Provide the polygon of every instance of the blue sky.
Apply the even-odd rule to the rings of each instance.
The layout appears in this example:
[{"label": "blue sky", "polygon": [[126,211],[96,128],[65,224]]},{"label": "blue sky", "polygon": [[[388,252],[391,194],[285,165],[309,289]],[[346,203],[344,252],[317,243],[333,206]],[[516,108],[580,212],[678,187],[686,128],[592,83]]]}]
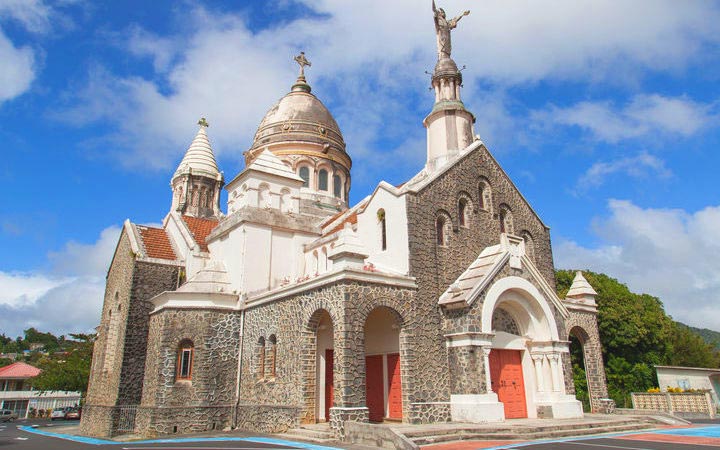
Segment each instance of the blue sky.
[{"label": "blue sky", "polygon": [[[196,131],[199,116],[208,117],[210,138],[227,180],[243,169],[242,157],[264,113],[293,83],[297,68],[291,58],[303,49],[314,65],[306,71],[314,92],[335,114],[354,162],[351,201],[359,201],[381,180],[399,184],[421,169],[426,155],[422,120],[433,104],[427,74],[435,64],[435,38],[429,2],[413,0],[381,1],[290,0],[231,2],[94,2],[79,0],[0,0],[0,137],[3,143],[0,164],[3,207],[0,211],[0,331],[14,336],[30,325],[56,332],[86,331],[96,325],[102,300],[103,278],[123,220],[159,224],[170,205],[169,179]],[[470,9],[453,34],[453,57],[464,69],[463,101],[477,117],[476,131],[551,229],[557,267],[602,270],[640,291],[660,296],[672,317],[690,324],[720,329],[720,201],[718,193],[720,126],[720,4],[709,1],[447,1],[439,2],[451,14]]]}]

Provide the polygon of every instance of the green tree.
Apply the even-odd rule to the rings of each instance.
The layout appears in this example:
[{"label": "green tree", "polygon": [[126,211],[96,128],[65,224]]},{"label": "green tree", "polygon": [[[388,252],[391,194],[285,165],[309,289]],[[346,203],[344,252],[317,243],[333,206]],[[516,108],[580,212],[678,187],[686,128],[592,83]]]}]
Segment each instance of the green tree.
[{"label": "green tree", "polygon": [[87,390],[93,346],[95,335],[83,335],[72,335],[77,341],[66,341],[71,343],[72,347],[61,355],[53,355],[43,358],[38,362],[38,366],[43,372],[33,380],[33,386],[40,390],[53,390],[80,391],[84,395]]}]

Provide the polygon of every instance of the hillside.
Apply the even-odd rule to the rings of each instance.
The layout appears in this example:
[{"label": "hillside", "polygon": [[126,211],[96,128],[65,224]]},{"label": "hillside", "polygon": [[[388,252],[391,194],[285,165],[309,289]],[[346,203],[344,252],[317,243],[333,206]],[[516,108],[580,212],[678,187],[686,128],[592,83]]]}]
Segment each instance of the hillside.
[{"label": "hillside", "polygon": [[677,322],[677,325],[688,328],[692,332],[698,335],[707,343],[715,346],[716,349],[720,350],[720,332],[719,332],[704,328],[698,328],[690,326]]}]

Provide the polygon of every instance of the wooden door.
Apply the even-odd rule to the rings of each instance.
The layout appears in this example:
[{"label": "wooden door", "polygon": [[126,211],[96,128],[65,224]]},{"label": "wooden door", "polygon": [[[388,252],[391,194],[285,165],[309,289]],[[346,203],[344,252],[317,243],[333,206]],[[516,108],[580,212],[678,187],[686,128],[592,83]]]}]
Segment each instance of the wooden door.
[{"label": "wooden door", "polygon": [[370,356],[366,356],[366,405],[369,410],[369,418],[370,422],[382,422],[384,417],[384,399],[383,376],[383,360],[382,355],[374,355]]},{"label": "wooden door", "polygon": [[389,411],[388,418],[395,419],[402,419],[402,393],[400,371],[400,356],[397,354],[387,354],[388,399],[388,406]]},{"label": "wooden door", "polygon": [[324,391],[325,399],[325,420],[330,421],[329,410],[333,406],[334,396],[334,349],[326,349],[325,356],[325,393]]},{"label": "wooden door", "polygon": [[490,362],[491,380],[492,389],[498,396],[499,401],[504,404],[505,417],[506,419],[527,417],[527,412],[525,391],[521,360],[521,351],[517,350],[503,350],[493,349],[490,354],[489,358]]}]

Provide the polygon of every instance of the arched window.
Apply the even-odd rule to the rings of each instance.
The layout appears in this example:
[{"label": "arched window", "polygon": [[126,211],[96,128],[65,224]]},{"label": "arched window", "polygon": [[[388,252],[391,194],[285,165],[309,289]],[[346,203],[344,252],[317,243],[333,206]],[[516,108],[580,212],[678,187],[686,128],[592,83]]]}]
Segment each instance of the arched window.
[{"label": "arched window", "polygon": [[258,341],[257,358],[257,373],[258,379],[264,378],[265,368],[265,355],[266,357],[265,348],[265,337],[260,337]]},{"label": "arched window", "polygon": [[514,234],[514,226],[512,212],[507,205],[500,205],[500,227],[501,233]]},{"label": "arched window", "polygon": [[385,251],[387,248],[386,215],[384,209],[379,209],[377,212],[377,216],[379,224],[380,232],[380,236],[381,250]]},{"label": "arched window", "polygon": [[327,170],[323,169],[321,169],[318,174],[318,189],[324,191],[328,191],[328,174]]},{"label": "arched window", "polygon": [[478,207],[482,210],[492,212],[492,191],[489,183],[487,179],[481,178],[478,185]]},{"label": "arched window", "polygon": [[299,173],[298,171],[299,176],[303,179],[303,187],[309,187],[309,179],[310,181],[309,169],[307,166],[303,166],[299,168]]},{"label": "arched window", "polygon": [[442,246],[446,245],[447,241],[446,231],[447,219],[443,215],[437,217],[436,222],[436,241],[437,245]]},{"label": "arched window", "polygon": [[269,375],[273,379],[276,375],[276,363],[277,341],[276,337],[274,334],[269,337],[268,341],[269,343],[268,362],[267,367],[268,365]]},{"label": "arched window", "polygon": [[190,380],[192,376],[194,353],[194,346],[191,340],[184,340],[180,342],[178,349],[176,370],[176,380]]},{"label": "arched window", "polygon": [[460,195],[458,202],[458,225],[462,227],[468,227],[470,223],[470,217],[472,210],[472,203],[470,199],[468,194],[463,192]]},{"label": "arched window", "polygon": [[521,231],[521,237],[523,238],[525,245],[525,252],[528,257],[532,260],[534,260],[535,252],[535,248],[534,241],[531,234],[526,230]]},{"label": "arched window", "polygon": [[283,213],[286,213],[291,211],[291,194],[289,190],[290,189],[284,188],[281,190],[280,203],[280,208]]},{"label": "arched window", "polygon": [[342,186],[341,177],[338,175],[334,175],[333,178],[333,189],[334,197],[338,198],[342,198]]}]

